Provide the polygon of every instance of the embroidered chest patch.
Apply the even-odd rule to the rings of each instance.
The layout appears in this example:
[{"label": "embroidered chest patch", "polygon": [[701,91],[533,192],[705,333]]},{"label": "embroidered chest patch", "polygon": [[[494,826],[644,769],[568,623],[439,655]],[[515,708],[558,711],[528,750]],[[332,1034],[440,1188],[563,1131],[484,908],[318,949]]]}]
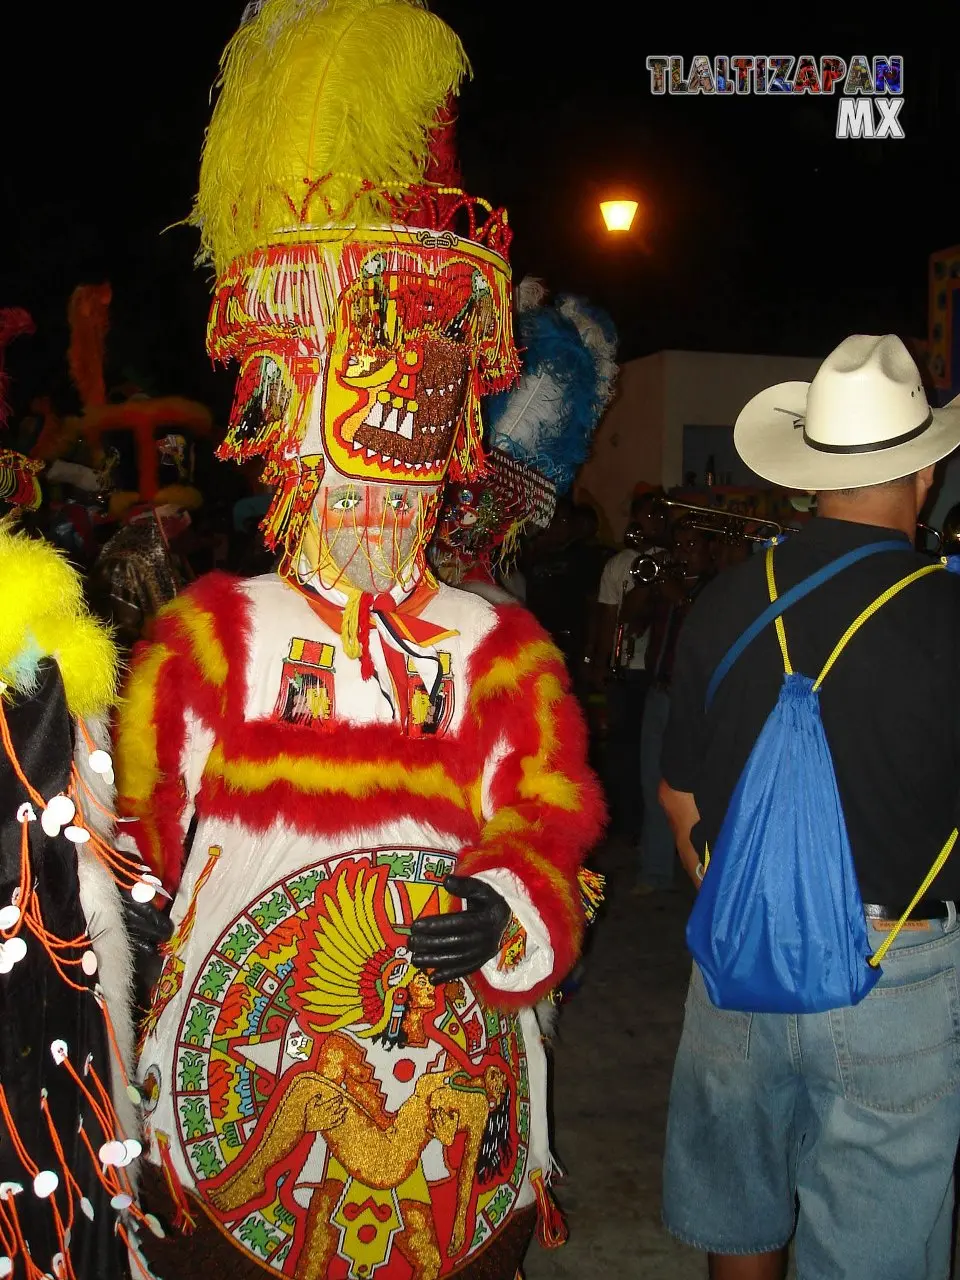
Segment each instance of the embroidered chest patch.
[{"label": "embroidered chest patch", "polygon": [[450,652],[442,651],[438,654],[440,665],[439,677],[431,697],[417,671],[413,658],[407,660],[407,693],[409,733],[411,737],[442,736],[447,732],[455,711],[455,684],[452,672]]},{"label": "embroidered chest patch", "polygon": [[290,640],[289,652],[283,663],[280,687],[273,714],[280,720],[297,725],[306,725],[332,720],[335,712],[335,678],[334,671],[335,645],[296,637]]}]

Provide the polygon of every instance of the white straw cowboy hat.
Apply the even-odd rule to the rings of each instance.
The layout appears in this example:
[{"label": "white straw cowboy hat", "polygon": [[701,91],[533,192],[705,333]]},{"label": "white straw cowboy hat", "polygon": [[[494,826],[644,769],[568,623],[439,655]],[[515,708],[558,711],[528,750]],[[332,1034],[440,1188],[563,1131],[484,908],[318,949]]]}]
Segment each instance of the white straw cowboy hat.
[{"label": "white straw cowboy hat", "polygon": [[844,340],[825,360],[811,382],[786,382],[766,389],[748,402],[736,421],[734,437],[738,454],[750,469],[763,478],[782,487],[812,492],[870,486],[909,475],[944,458],[960,444],[960,396],[944,409],[930,409],[916,364],[901,340],[895,336],[854,335]]}]

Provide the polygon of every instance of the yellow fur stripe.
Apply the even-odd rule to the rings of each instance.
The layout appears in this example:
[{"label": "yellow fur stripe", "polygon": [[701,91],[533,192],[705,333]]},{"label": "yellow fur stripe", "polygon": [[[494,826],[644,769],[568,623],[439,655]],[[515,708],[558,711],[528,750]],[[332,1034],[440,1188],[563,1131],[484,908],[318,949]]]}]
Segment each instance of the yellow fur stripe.
[{"label": "yellow fur stripe", "polygon": [[565,696],[560,680],[551,672],[537,678],[534,689],[535,717],[540,733],[539,749],[535,756],[525,758],[521,764],[523,777],[518,787],[518,793],[524,800],[536,800],[569,811],[575,811],[580,805],[580,788],[563,773],[549,768],[558,744],[554,708]]},{"label": "yellow fur stripe", "polygon": [[483,773],[482,771],[464,792],[470,811],[480,824],[484,819],[483,808]]},{"label": "yellow fur stripe", "polygon": [[135,669],[120,710],[119,727],[116,745],[121,795],[139,807],[148,800],[160,778],[155,717],[158,684],[163,667],[174,655],[162,643],[151,647]]},{"label": "yellow fur stripe", "polygon": [[259,792],[278,782],[295,786],[298,791],[314,794],[342,793],[354,798],[363,798],[383,790],[409,792],[424,798],[446,800],[462,810],[468,810],[468,801],[457,782],[439,765],[412,768],[388,759],[348,764],[327,758],[294,756],[281,754],[266,762],[241,758],[226,760],[221,745],[215,745],[208,759],[206,773],[221,780],[230,788],[249,793]]},{"label": "yellow fur stripe", "polygon": [[503,836],[523,834],[529,832],[536,824],[525,817],[514,808],[507,807],[500,810],[484,825],[482,843],[486,844]]},{"label": "yellow fur stripe", "polygon": [[579,928],[583,922],[583,915],[580,903],[578,883],[571,884],[565,874],[546,858],[536,853],[532,848],[524,846],[524,854],[526,859],[549,883],[563,904],[575,928]]},{"label": "yellow fur stripe", "polygon": [[538,666],[548,663],[554,664],[562,661],[561,654],[549,640],[538,640],[520,648],[514,656],[497,658],[486,672],[476,680],[470,694],[470,702],[475,706],[485,700],[498,694],[516,689],[525,677],[534,671]]},{"label": "yellow fur stripe", "polygon": [[185,632],[190,642],[195,662],[206,681],[219,687],[226,683],[228,672],[228,660],[216,632],[212,615],[187,597],[181,596],[172,603],[164,615],[175,619]]}]

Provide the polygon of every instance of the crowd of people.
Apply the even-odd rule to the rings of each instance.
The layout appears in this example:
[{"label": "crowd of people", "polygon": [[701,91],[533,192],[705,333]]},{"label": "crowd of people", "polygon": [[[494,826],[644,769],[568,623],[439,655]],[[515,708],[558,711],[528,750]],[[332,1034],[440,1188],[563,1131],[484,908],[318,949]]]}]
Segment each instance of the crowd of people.
[{"label": "crowd of people", "polygon": [[[733,436],[743,463],[781,491],[813,496],[814,517],[769,539],[748,518],[737,530],[656,487],[636,486],[622,548],[602,544],[598,511],[575,499],[575,476],[616,384],[616,335],[603,312],[528,278],[512,289],[507,215],[465,192],[456,157],[453,102],[468,66],[457,36],[417,0],[252,0],[226,52],[192,219],[214,278],[207,354],[239,370],[233,410],[219,431],[206,407],[107,379],[109,285],[81,286],[69,301],[75,414],[38,402],[0,456],[0,721],[0,1023],[0,1276],[64,1280],[282,1275],[297,1280],[516,1280],[531,1240],[557,1248],[567,1229],[552,1192],[549,1031],[604,895],[594,858],[607,832],[633,847],[637,898],[670,891],[685,873],[695,894],[686,937],[694,961],[671,1093],[663,1172],[664,1227],[706,1254],[713,1280],[784,1280],[791,1241],[803,1280],[948,1280],[960,1114],[960,869],[951,858],[960,822],[960,559],[918,553],[914,537],[940,461],[960,445],[960,408],[929,405],[915,361],[897,337],[851,336],[826,358],[813,381],[764,389],[742,408]],[[30,332],[30,317],[11,310],[0,323],[7,339]]]}]

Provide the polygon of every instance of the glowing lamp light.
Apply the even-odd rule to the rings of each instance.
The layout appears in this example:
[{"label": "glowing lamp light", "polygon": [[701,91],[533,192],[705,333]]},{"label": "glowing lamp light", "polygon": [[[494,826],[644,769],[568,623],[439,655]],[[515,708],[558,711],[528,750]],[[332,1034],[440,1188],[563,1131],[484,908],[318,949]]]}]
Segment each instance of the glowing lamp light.
[{"label": "glowing lamp light", "polygon": [[600,202],[600,208],[607,230],[611,232],[620,231],[625,232],[631,229],[638,207],[638,202],[630,200],[612,200]]}]

